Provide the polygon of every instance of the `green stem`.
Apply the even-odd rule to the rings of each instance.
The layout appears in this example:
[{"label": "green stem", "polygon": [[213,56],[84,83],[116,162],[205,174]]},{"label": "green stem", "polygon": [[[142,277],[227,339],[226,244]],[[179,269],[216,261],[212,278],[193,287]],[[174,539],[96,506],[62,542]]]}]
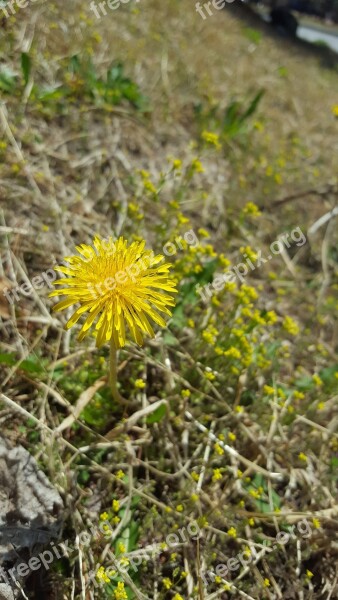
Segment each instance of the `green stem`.
[{"label": "green stem", "polygon": [[117,350],[114,342],[113,335],[110,342],[110,354],[109,381],[113,397],[116,402],[125,402],[118,390],[117,385]]}]

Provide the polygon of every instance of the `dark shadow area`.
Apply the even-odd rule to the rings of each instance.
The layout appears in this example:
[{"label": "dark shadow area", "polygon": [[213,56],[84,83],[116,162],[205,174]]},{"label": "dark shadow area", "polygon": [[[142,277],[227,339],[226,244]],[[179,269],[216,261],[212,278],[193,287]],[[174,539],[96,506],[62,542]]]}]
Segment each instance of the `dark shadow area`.
[{"label": "dark shadow area", "polygon": [[240,1],[236,0],[234,2],[225,6],[225,10],[229,12],[236,18],[243,21],[248,26],[254,28],[271,38],[279,45],[284,48],[293,49],[300,56],[317,58],[323,67],[337,69],[338,65],[338,54],[330,48],[326,46],[312,43],[294,36],[281,33],[279,29],[270,24],[265,22],[250,6]]}]

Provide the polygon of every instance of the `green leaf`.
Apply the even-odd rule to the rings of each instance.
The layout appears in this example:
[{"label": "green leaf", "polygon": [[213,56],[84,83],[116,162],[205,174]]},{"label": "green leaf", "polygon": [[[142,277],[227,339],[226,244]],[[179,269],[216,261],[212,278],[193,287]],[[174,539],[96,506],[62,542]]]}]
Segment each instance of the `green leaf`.
[{"label": "green leaf", "polygon": [[146,418],[146,422],[147,424],[151,424],[159,422],[163,419],[167,412],[167,408],[165,404],[162,404],[152,413]]},{"label": "green leaf", "polygon": [[30,76],[31,70],[31,59],[27,52],[22,52],[21,55],[21,67],[25,83],[27,85]]},{"label": "green leaf", "polygon": [[[18,368],[27,372],[31,374],[36,373],[40,375],[45,373],[45,370],[41,361],[38,356],[31,356],[24,360],[20,363]],[[0,356],[0,363],[5,364],[9,366],[15,366],[19,361],[19,360],[14,353],[3,354],[3,352]]]}]

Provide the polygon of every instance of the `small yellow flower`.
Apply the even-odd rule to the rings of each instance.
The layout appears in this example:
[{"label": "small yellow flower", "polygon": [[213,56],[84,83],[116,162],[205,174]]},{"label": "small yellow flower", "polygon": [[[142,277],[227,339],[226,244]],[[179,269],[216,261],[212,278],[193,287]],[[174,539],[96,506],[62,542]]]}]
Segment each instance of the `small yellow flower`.
[{"label": "small yellow flower", "polygon": [[113,338],[116,348],[124,347],[126,341],[126,326],[127,324],[136,343],[142,346],[144,332],[153,338],[155,334],[149,322],[148,317],[163,328],[167,325],[157,310],[171,316],[170,307],[175,305],[173,298],[164,292],[176,293],[175,282],[169,277],[170,264],[157,265],[165,258],[160,255],[155,256],[153,252],[145,250],[145,241],[132,243],[128,248],[128,242],[121,236],[115,243],[110,236],[108,242],[96,236],[93,242],[94,247],[84,244],[76,247],[80,255],[67,257],[68,267],[60,266],[55,269],[69,276],[55,281],[55,285],[67,285],[67,288],[51,292],[50,296],[67,295],[67,299],[61,301],[53,308],[58,312],[76,304],[80,305],[66,324],[66,329],[70,328],[87,312],[87,317],[80,331],[79,340],[83,339],[89,332],[96,318],[96,344],[98,348]]},{"label": "small yellow flower", "polygon": [[261,212],[255,203],[251,202],[249,202],[244,206],[243,210],[243,214],[245,214],[249,215],[253,217],[257,217],[261,215]]},{"label": "small yellow flower", "polygon": [[313,577],[313,573],[309,570],[307,570],[306,573],[307,578],[311,579]]},{"label": "small yellow flower", "polygon": [[218,468],[214,469],[213,470],[213,474],[212,481],[215,482],[221,479],[222,479],[222,474],[220,469]]},{"label": "small yellow flower", "polygon": [[114,512],[118,512],[120,508],[120,502],[118,500],[114,499],[112,502],[112,507]]},{"label": "small yellow flower", "polygon": [[197,472],[193,471],[192,471],[191,475],[193,479],[193,480],[197,482],[199,479],[199,474]]},{"label": "small yellow flower", "polygon": [[270,582],[268,578],[265,578],[263,583],[264,587],[270,587]]},{"label": "small yellow flower", "polygon": [[191,163],[191,169],[197,173],[202,173],[205,171],[202,164],[200,160],[196,158],[194,158]]},{"label": "small yellow flower", "polygon": [[314,374],[312,377],[312,379],[316,386],[319,387],[323,385],[323,381],[322,380],[318,374]]},{"label": "small yellow flower", "polygon": [[201,529],[208,526],[208,523],[207,518],[203,515],[201,515],[197,520],[197,522]]},{"label": "small yellow flower", "polygon": [[298,334],[300,330],[298,325],[291,316],[286,316],[284,319],[283,324],[283,328],[291,335],[298,335]]},{"label": "small yellow flower", "polygon": [[338,104],[334,105],[332,107],[332,114],[337,117],[338,117]]},{"label": "small yellow flower", "polygon": [[195,503],[196,502],[200,499],[199,498],[198,494],[194,493],[190,496],[191,501]]},{"label": "small yellow flower", "polygon": [[125,475],[124,471],[120,469],[120,471],[119,469],[115,475],[117,479],[122,479],[126,476]]},{"label": "small yellow flower", "polygon": [[312,521],[313,524],[316,529],[320,528],[320,522],[318,518],[313,518]]},{"label": "small yellow flower", "polygon": [[221,147],[221,145],[219,141],[219,135],[208,131],[203,131],[201,136],[203,140],[211,145],[215,146],[215,148],[219,150]]},{"label": "small yellow flower", "polygon": [[240,252],[247,258],[252,262],[254,262],[257,260],[258,256],[256,252],[249,246],[241,246],[240,248]]},{"label": "small yellow flower", "polygon": [[111,521],[114,525],[117,525],[120,521],[121,520],[120,517],[116,516],[114,516]]},{"label": "small yellow flower", "polygon": [[124,554],[126,551],[126,546],[121,542],[119,542],[118,547],[118,551],[122,554]]},{"label": "small yellow flower", "polygon": [[222,455],[224,454],[224,451],[222,447],[217,443],[214,445],[214,449],[217,454]]},{"label": "small yellow flower", "polygon": [[308,460],[306,455],[302,452],[300,452],[298,456],[299,459],[305,462],[307,462],[307,460]]},{"label": "small yellow flower", "polygon": [[216,376],[210,371],[205,371],[204,374],[205,378],[210,381],[211,381],[215,380]]},{"label": "small yellow flower", "polygon": [[127,600],[128,598],[128,596],[125,590],[125,587],[123,582],[118,582],[117,587],[116,589],[115,587],[114,594],[115,600]]},{"label": "small yellow flower", "polygon": [[143,184],[145,190],[153,194],[156,194],[157,192],[157,190],[154,184],[149,180],[145,180]]},{"label": "small yellow flower", "polygon": [[97,572],[96,573],[96,578],[100,581],[102,581],[106,583],[109,583],[110,581],[109,577],[107,575],[103,566],[100,566]]},{"label": "small yellow flower", "polygon": [[108,520],[109,516],[107,512],[104,512],[100,514],[100,520],[104,520],[102,521]]},{"label": "small yellow flower", "polygon": [[231,527],[227,532],[227,534],[231,537],[236,538],[237,536],[237,532],[235,528],[233,527]]},{"label": "small yellow flower", "polygon": [[136,379],[135,383],[135,387],[138,389],[144,389],[146,387],[146,383],[141,379]]},{"label": "small yellow flower", "polygon": [[172,585],[173,585],[171,580],[169,578],[166,578],[162,579],[162,582],[164,586],[167,590],[171,589]]},{"label": "small yellow flower", "polygon": [[173,598],[173,600],[183,600],[182,596],[180,594],[176,593]]},{"label": "small yellow flower", "polygon": [[248,523],[250,526],[254,526],[255,525],[255,521],[254,518],[249,518]]},{"label": "small yellow flower", "polygon": [[230,432],[229,431],[228,436],[229,440],[233,442],[236,440],[236,435],[234,433]]},{"label": "small yellow flower", "polygon": [[176,506],[176,511],[179,512],[183,512],[184,508],[182,504]]},{"label": "small yellow flower", "polygon": [[181,396],[184,398],[190,398],[191,394],[191,393],[189,389],[185,389],[181,391]]},{"label": "small yellow flower", "polygon": [[302,392],[300,392],[296,390],[294,393],[294,398],[296,399],[303,400],[305,398],[305,394]]},{"label": "small yellow flower", "polygon": [[179,159],[175,159],[172,161],[173,169],[177,170],[181,169],[182,165],[182,161]]}]

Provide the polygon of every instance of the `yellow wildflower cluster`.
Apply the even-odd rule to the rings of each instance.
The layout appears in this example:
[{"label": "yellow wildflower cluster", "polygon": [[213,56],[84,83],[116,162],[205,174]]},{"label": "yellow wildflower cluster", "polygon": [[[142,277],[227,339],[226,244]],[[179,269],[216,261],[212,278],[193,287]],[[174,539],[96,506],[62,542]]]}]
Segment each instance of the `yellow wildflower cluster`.
[{"label": "yellow wildflower cluster", "polygon": [[244,215],[249,215],[253,217],[257,217],[261,215],[261,212],[256,204],[250,201],[244,207],[242,211]]},{"label": "yellow wildflower cluster", "polygon": [[101,581],[105,583],[110,583],[110,579],[106,573],[105,568],[102,566],[101,565],[96,573],[96,579],[97,577],[98,581]]},{"label": "yellow wildflower cluster", "polygon": [[118,582],[117,586],[114,591],[114,596],[115,600],[127,600],[128,598],[127,592],[126,592],[124,583],[122,582]]},{"label": "yellow wildflower cluster", "polygon": [[203,131],[201,136],[204,141],[209,144],[214,146],[215,148],[219,150],[221,146],[219,139],[219,135],[206,130],[204,131]]},{"label": "yellow wildflower cluster", "polygon": [[294,335],[294,336],[298,335],[298,334],[300,330],[298,325],[295,320],[291,317],[290,316],[286,316],[283,321],[283,327],[290,335]]}]

